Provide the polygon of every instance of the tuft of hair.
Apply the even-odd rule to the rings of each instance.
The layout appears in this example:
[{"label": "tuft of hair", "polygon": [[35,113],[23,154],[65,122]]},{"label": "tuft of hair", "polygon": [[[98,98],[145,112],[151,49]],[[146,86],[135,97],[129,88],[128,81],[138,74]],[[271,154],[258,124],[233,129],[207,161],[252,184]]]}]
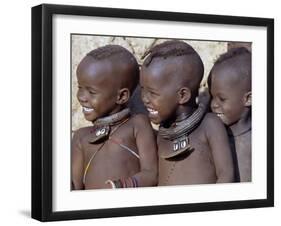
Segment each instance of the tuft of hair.
[{"label": "tuft of hair", "polygon": [[119,61],[126,64],[130,65],[130,68],[132,79],[131,78],[132,83],[127,84],[132,93],[133,91],[136,87],[139,81],[139,66],[136,59],[132,53],[125,48],[119,45],[106,45],[93,50],[88,53],[87,56],[89,56],[98,61],[100,60],[109,59],[114,59],[114,61]]},{"label": "tuft of hair", "polygon": [[208,84],[209,88],[211,85],[211,81],[212,73],[216,67],[221,65],[226,66],[233,67],[235,71],[236,70],[239,75],[240,79],[245,81],[245,83],[249,90],[251,89],[251,53],[247,48],[243,47],[239,47],[237,48],[233,48],[229,50],[225,53],[219,56],[219,57],[215,62],[209,74],[208,79]]},{"label": "tuft of hair", "polygon": [[191,90],[192,91],[192,95],[191,102],[194,102],[197,95],[201,80],[202,80],[204,72],[204,66],[201,58],[198,53],[194,50],[192,46],[183,41],[177,40],[170,40],[172,41],[167,41],[153,47],[146,53],[144,57],[147,56],[143,64],[146,68],[147,67],[152,63],[155,58],[159,58],[166,59],[170,57],[172,57],[185,56],[190,57],[190,62],[192,62],[192,66],[195,72],[194,75],[191,76],[187,74],[183,75],[183,77],[184,81]]},{"label": "tuft of hair", "polygon": [[227,52],[219,56],[220,57],[216,60],[215,65],[218,64],[219,64],[230,59],[243,55],[249,55],[247,56],[251,57],[251,53],[247,48],[243,47],[239,47],[237,48],[233,48],[231,49]]},{"label": "tuft of hair", "polygon": [[119,45],[106,45],[93,50],[88,53],[87,55],[92,57],[97,60],[100,60],[108,58],[115,56],[123,57],[121,56],[128,57],[132,57],[132,54],[125,48]]},{"label": "tuft of hair", "polygon": [[147,57],[144,62],[144,66],[148,67],[151,62],[152,62],[154,58],[161,57],[165,59],[171,56],[179,56],[196,54],[198,55],[196,51],[189,45],[186,43],[182,41],[174,40],[170,40],[172,41],[167,41],[157,45],[153,47],[148,51],[145,54],[142,58],[145,58],[147,55]]}]

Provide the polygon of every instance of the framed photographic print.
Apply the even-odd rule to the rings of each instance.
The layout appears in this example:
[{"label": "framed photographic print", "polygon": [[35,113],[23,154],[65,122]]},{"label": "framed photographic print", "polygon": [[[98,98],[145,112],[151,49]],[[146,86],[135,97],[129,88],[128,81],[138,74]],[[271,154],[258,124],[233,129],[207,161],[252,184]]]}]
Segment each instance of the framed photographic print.
[{"label": "framed photographic print", "polygon": [[[248,208],[269,207],[274,205],[274,63],[274,19],[261,18],[209,15],[169,12],[43,4],[32,8],[32,217],[41,221],[48,221],[128,216]],[[162,95],[148,91],[145,77],[153,65],[158,63],[158,56],[166,62],[170,56],[175,58],[185,56],[185,51],[196,56],[202,68],[198,82],[198,87],[209,87],[211,102],[202,105],[197,95],[197,89],[181,89],[182,98],[189,92],[196,92],[181,106],[187,107],[191,100],[196,104],[192,111],[174,124],[176,129],[170,130],[162,122],[155,119],[159,113],[154,104],[146,104],[146,95],[151,96],[152,101]],[[248,87],[243,104],[243,108],[249,116],[247,126],[239,132],[233,129],[236,122],[226,123],[227,112],[215,111],[215,100],[217,96],[214,79],[230,59],[240,54],[244,57],[230,63],[231,67],[223,73],[230,77],[241,72],[244,76],[240,85],[233,80],[226,93],[231,93],[230,88],[235,87],[236,91]],[[102,80],[109,74],[119,75],[119,69],[113,68],[133,61],[136,73],[140,78],[132,79],[135,89],[122,89],[122,95],[118,92],[118,110],[107,116],[109,110],[99,113],[112,102],[105,99],[97,107],[96,100],[103,92],[105,96],[114,91],[120,79],[116,77],[106,82]],[[141,132],[138,138],[135,132],[131,133],[132,139],[136,139],[135,145],[125,145],[129,133],[125,125],[130,122],[136,128],[146,129],[143,123],[137,123],[144,118],[148,118],[149,132]],[[219,123],[220,127],[206,126],[205,131],[209,130],[210,137],[198,139],[207,117]],[[181,60],[169,64],[169,70],[176,74],[190,69]],[[169,140],[169,152],[162,152],[163,146],[155,136],[174,136],[176,130],[177,137]],[[93,90],[87,72],[93,76],[94,71],[98,74],[102,85]],[[171,88],[180,81],[175,79],[164,83]],[[147,164],[154,169],[153,180],[148,175],[148,171]],[[218,142],[211,151],[203,145],[209,142],[211,144]],[[127,113],[119,107],[128,104],[131,114]],[[120,143],[114,133],[116,129],[123,136]],[[227,143],[227,158],[221,158],[225,153],[223,147]],[[213,137],[225,137],[225,143],[218,141]],[[120,124],[101,124],[100,117],[107,122]],[[197,123],[189,130],[186,125],[193,122]],[[175,105],[167,100],[166,109]],[[113,62],[109,65],[102,63],[105,59]],[[222,176],[229,169],[229,178]],[[149,148],[155,151],[155,155],[150,155]],[[160,68],[151,71],[162,71],[164,63]],[[102,155],[107,147],[109,154]],[[219,96],[221,102],[227,99]],[[146,140],[153,139],[152,144]]]}]

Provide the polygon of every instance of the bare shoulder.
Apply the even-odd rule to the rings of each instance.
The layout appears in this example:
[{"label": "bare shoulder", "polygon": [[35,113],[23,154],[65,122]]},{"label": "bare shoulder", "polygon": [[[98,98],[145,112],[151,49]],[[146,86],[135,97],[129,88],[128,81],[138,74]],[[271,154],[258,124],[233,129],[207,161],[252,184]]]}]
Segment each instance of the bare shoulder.
[{"label": "bare shoulder", "polygon": [[73,135],[84,135],[90,132],[92,128],[93,127],[89,126],[87,127],[83,127],[78,129],[73,132]]},{"label": "bare shoulder", "polygon": [[206,131],[210,131],[210,130],[214,131],[214,129],[219,129],[224,127],[223,123],[222,122],[218,116],[216,114],[212,113],[207,113],[204,118],[201,125],[203,126]]},{"label": "bare shoulder", "polygon": [[215,114],[211,112],[210,112],[205,115],[203,120],[202,123],[208,123],[206,124],[213,123],[220,123],[220,124],[222,123],[219,117]]},{"label": "bare shoulder", "polygon": [[139,126],[144,127],[142,126],[147,125],[149,124],[150,126],[150,122],[148,117],[144,114],[137,114],[132,116],[132,122],[137,126]]},{"label": "bare shoulder", "polygon": [[90,134],[92,127],[90,126],[88,127],[83,127],[78,129],[73,132],[72,136],[73,138],[71,139],[75,140],[78,140],[83,139],[81,138],[88,136],[86,135]]},{"label": "bare shoulder", "polygon": [[132,117],[132,121],[134,129],[135,137],[138,134],[142,134],[142,135],[146,133],[149,134],[153,133],[152,130],[153,132],[152,126],[151,126],[149,118],[146,115],[142,114],[137,114]]}]

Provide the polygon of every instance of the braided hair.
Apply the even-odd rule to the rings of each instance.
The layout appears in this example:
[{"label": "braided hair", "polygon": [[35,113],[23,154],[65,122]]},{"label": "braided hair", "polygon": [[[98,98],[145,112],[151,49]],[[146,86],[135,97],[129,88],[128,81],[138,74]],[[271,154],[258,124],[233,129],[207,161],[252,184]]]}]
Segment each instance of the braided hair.
[{"label": "braided hair", "polygon": [[167,41],[153,47],[148,51],[145,54],[142,58],[144,58],[147,56],[149,56],[145,59],[144,64],[144,66],[148,67],[151,62],[152,62],[154,58],[161,57],[165,59],[171,56],[177,56],[190,55],[194,54],[198,55],[196,51],[188,44],[182,41],[174,40],[170,40],[172,41]]},{"label": "braided hair", "polygon": [[152,63],[154,59],[159,58],[166,59],[170,57],[172,58],[177,57],[185,57],[184,64],[188,64],[192,72],[186,71],[182,71],[180,75],[179,79],[191,90],[192,94],[191,100],[194,102],[197,95],[201,80],[202,80],[204,72],[204,66],[202,61],[198,53],[194,50],[192,46],[183,41],[177,40],[170,40],[172,41],[167,41],[153,47],[143,56],[146,58],[143,64],[144,67],[148,67]]},{"label": "braided hair", "polygon": [[100,60],[113,57],[124,57],[129,59],[134,57],[127,49],[119,45],[105,45],[107,46],[100,47],[89,52],[87,55],[92,57],[97,60]]}]

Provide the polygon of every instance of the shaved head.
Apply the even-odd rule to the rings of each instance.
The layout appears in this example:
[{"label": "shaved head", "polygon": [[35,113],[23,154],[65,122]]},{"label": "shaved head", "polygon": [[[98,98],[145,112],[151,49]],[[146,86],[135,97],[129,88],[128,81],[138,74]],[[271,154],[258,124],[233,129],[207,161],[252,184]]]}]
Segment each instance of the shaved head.
[{"label": "shaved head", "polygon": [[[251,91],[251,53],[246,48],[242,47],[240,48],[232,49],[226,53],[220,56],[219,58],[215,63],[211,71],[209,76],[208,81],[209,86],[211,86],[212,76],[217,75],[221,77],[221,79],[229,80],[230,81],[235,85],[239,86],[244,89],[245,92]],[[222,73],[217,73],[220,72]]]}]

